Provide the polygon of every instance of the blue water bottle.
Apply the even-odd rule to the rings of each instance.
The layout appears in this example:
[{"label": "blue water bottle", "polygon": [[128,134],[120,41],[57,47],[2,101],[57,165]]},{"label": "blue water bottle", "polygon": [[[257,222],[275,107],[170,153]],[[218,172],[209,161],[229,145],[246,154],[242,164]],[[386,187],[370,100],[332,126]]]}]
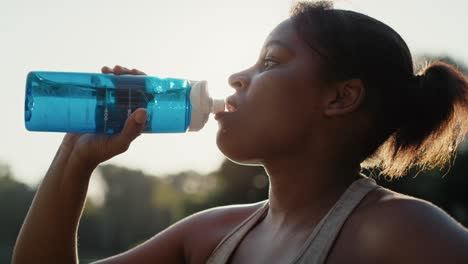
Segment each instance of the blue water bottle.
[{"label": "blue water bottle", "polygon": [[190,81],[182,79],[168,78],[162,78],[138,75],[120,75],[89,73],[55,72],[35,71],[28,73],[26,85],[25,108],[25,126],[30,131],[72,132],[77,133],[101,133],[112,134],[120,132],[128,116],[137,108],[147,108],[147,120],[143,131],[150,133],[176,133],[200,130],[207,121],[209,114],[224,111],[225,105],[224,100],[216,100],[209,97],[206,81]]}]

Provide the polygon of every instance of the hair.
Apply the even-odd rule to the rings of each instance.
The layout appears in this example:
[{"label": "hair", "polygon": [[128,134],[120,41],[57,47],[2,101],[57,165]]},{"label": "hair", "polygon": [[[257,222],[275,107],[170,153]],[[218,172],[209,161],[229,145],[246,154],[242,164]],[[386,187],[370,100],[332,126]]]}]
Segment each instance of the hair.
[{"label": "hair", "polygon": [[467,78],[456,67],[440,61],[431,63],[415,74],[411,54],[405,42],[398,33],[383,23],[366,15],[351,11],[333,9],[333,5],[329,0],[316,2],[298,2],[291,11],[291,20],[298,34],[322,59],[323,65],[321,75],[324,81],[330,82],[357,78],[361,80],[366,90],[366,96],[362,107],[372,111],[376,137],[371,137],[368,148],[364,153],[362,166],[367,168],[378,167],[386,177],[393,178],[404,175],[411,167],[419,167],[421,170],[444,166],[454,158],[457,147],[467,134],[468,106],[468,89]]}]

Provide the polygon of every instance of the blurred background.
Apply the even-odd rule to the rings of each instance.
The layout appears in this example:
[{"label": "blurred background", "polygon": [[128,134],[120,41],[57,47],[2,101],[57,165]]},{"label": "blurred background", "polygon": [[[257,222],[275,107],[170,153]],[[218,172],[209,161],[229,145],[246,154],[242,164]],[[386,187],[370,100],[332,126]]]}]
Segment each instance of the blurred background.
[{"label": "blurred background", "polygon": [[[153,76],[208,80],[213,97],[224,98],[232,92],[227,84],[228,75],[254,64],[267,34],[287,16],[293,1],[287,0],[202,0],[194,1],[186,0],[82,1],[53,0],[31,1],[0,1],[0,50],[2,79],[0,109],[3,113],[0,143],[0,263],[9,263],[15,240],[36,188],[45,173],[64,134],[27,132],[24,127],[24,88],[27,72],[34,70],[96,72],[104,65],[112,66],[118,64],[142,70]],[[212,119],[202,131],[195,133],[164,135],[144,135],[132,144],[130,150],[100,166],[93,175],[86,207],[79,231],[79,254],[84,262],[118,253],[142,242],[181,218],[198,211],[215,206],[259,201],[267,198],[268,180],[262,167],[243,167],[224,159],[215,144],[217,125]],[[425,61],[439,59],[455,64],[467,74],[468,50],[468,38],[465,33],[467,2],[463,0],[432,1],[378,0],[355,0],[351,1],[335,1],[335,7],[354,10],[374,17],[388,24],[401,34],[414,54],[417,64],[422,65]],[[401,179],[390,182],[381,177],[379,183],[394,190],[431,201],[445,210],[464,225],[468,227],[468,177],[468,144],[462,143],[458,156],[450,168],[418,174],[414,170]]]}]

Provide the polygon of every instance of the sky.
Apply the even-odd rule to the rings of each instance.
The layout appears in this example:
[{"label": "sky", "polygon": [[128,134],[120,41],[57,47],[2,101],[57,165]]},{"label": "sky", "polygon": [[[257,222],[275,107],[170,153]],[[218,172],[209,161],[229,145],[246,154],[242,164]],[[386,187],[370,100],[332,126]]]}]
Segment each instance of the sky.
[{"label": "sky", "polygon": [[[248,67],[255,62],[265,38],[276,25],[287,18],[293,0],[180,0],[124,0],[91,0],[69,1],[65,0],[15,1],[0,0],[0,59],[1,84],[0,109],[4,114],[1,121],[0,152],[0,162],[9,164],[16,178],[31,185],[37,184],[43,177],[63,137],[63,133],[27,132],[24,126],[24,91],[27,72],[35,70],[53,71],[98,72],[102,66],[119,64],[144,71],[149,75],[164,77],[176,77],[197,80],[208,80],[210,92],[213,97],[224,98],[233,92],[227,83],[228,75]],[[393,27],[405,39],[413,54],[429,53],[436,54],[447,54],[468,63],[468,35],[464,33],[467,25],[466,12],[468,5],[466,0],[425,1],[419,0],[355,0],[351,1],[335,1],[335,7],[354,10],[374,17]],[[144,134],[135,141],[127,152],[106,162],[142,170],[153,175],[163,175],[185,170],[194,170],[204,173],[216,170],[224,159],[215,142],[217,124],[212,118],[201,132],[181,134]]]}]

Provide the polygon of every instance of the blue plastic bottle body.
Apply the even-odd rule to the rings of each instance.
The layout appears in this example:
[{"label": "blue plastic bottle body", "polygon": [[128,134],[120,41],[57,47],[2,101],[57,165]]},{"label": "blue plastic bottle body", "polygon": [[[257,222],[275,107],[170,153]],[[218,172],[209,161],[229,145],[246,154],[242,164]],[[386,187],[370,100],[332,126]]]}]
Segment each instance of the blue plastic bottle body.
[{"label": "blue plastic bottle body", "polygon": [[187,80],[170,78],[160,78],[148,76],[119,75],[87,73],[53,72],[30,72],[27,78],[25,104],[25,124],[27,129],[31,131],[42,131],[88,133],[100,133],[113,134],[121,131],[128,115],[136,109],[142,107],[147,109],[147,121],[143,132],[156,133],[175,133],[187,131],[190,123],[191,110],[190,97],[191,86]]}]

